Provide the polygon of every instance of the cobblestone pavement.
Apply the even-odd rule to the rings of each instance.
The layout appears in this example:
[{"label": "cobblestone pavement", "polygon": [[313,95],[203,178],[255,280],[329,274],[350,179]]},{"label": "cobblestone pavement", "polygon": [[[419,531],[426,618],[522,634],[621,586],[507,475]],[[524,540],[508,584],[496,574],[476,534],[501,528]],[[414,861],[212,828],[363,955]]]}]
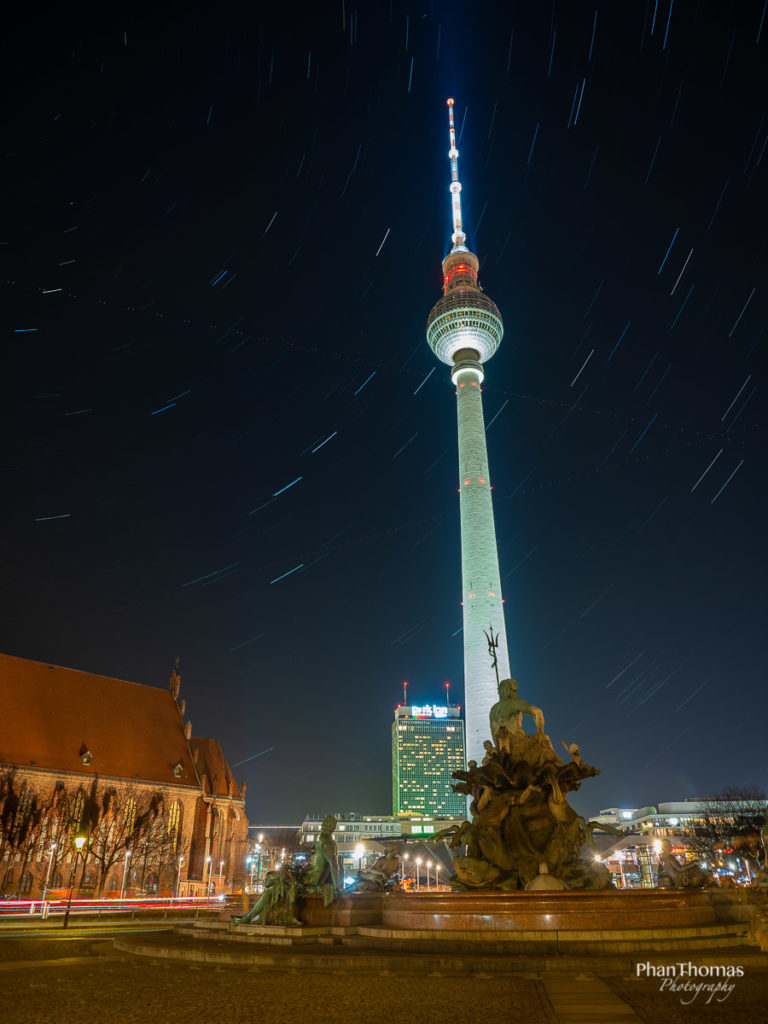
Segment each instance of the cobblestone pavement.
[{"label": "cobblestone pavement", "polygon": [[[45,938],[0,938],[0,1020],[5,1024],[52,1024],[87,1021],[103,1024],[284,1024],[444,1024],[477,1024],[489,1020],[504,1024],[559,1024],[540,978],[534,973],[510,976],[429,974],[423,975],[356,972],[282,971],[160,961],[135,957],[116,951],[107,937]],[[765,1020],[768,974],[748,971],[725,1002],[706,1004],[700,995],[688,1006],[681,1005],[679,995],[659,991],[659,980],[604,976],[603,981],[647,1024],[693,1024],[702,1021],[735,1024]],[[582,1019],[588,1024],[613,1024],[627,1017],[602,1016]],[[589,975],[582,976],[588,988]]]},{"label": "cobblestone pavement", "polygon": [[105,1024],[262,1024],[409,1024],[412,1020],[425,1024],[474,1024],[488,1018],[509,1024],[557,1024],[540,982],[534,978],[500,979],[474,976],[463,978],[378,974],[280,972],[164,962],[135,958],[116,952],[109,940],[7,940],[0,941],[0,1020],[5,1024],[54,1024],[89,1021]]},{"label": "cobblestone pavement", "polygon": [[723,992],[712,995],[705,990],[695,994],[692,990],[673,992],[661,989],[662,979],[637,978],[630,976],[608,977],[604,979],[611,989],[641,1017],[652,1024],[727,1024],[761,1024],[768,1019],[768,973],[750,972],[747,966],[745,977],[732,979],[733,991],[725,997]]}]

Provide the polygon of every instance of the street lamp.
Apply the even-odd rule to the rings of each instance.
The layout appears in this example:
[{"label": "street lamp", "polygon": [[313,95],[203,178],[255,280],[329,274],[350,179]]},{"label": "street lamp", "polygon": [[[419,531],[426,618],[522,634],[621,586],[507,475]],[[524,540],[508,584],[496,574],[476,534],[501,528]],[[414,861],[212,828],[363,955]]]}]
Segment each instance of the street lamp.
[{"label": "street lamp", "polygon": [[432,866],[432,862],[427,860],[426,864],[427,872],[427,889],[430,890],[430,869]]},{"label": "street lamp", "polygon": [[657,880],[657,887],[658,885],[658,880],[659,872],[661,865],[660,861],[661,847],[661,840],[655,839],[653,842],[653,849],[656,854],[657,858],[657,868],[656,872]]},{"label": "street lamp", "polygon": [[[205,858],[208,870],[208,876],[207,883],[204,888],[206,897],[210,896],[211,872],[211,862],[212,858],[209,856]],[[205,870],[204,872],[204,882],[205,880]]]},{"label": "street lamp", "polygon": [[439,872],[442,866],[438,863],[436,863],[435,868],[435,881],[436,887],[439,891]]},{"label": "street lamp", "polygon": [[52,843],[50,848],[50,852],[49,857],[43,889],[43,900],[45,897],[45,893],[47,889],[48,885],[54,853],[57,846],[57,843]]},{"label": "street lamp", "polygon": [[401,874],[403,883],[404,883],[407,875],[407,862],[409,858],[409,855],[406,851],[402,856]]},{"label": "street lamp", "polygon": [[415,862],[417,870],[416,873],[416,885],[417,891],[420,891],[420,867],[422,863],[422,859],[417,857]]},{"label": "street lamp", "polygon": [[178,899],[180,892],[180,884],[182,868],[182,864],[184,860],[184,856],[182,854],[179,858],[178,867],[177,882],[175,895]]},{"label": "street lamp", "polygon": [[128,861],[131,855],[131,851],[126,851],[124,864],[124,868],[122,881],[120,893],[120,899],[122,900],[125,888],[126,875],[127,871]]},{"label": "street lamp", "polygon": [[364,855],[365,851],[365,847],[362,843],[358,843],[356,846],[354,851],[358,861],[358,872],[360,872],[362,867],[362,859]]},{"label": "street lamp", "polygon": [[73,866],[73,871],[70,877],[70,889],[63,924],[64,928],[68,927],[69,918],[73,892],[73,883],[75,879],[78,858],[86,842],[86,837],[82,835],[75,837],[74,844],[76,848],[75,862]]},{"label": "street lamp", "polygon": [[219,887],[223,894],[223,872],[224,860],[220,861],[219,883]]}]

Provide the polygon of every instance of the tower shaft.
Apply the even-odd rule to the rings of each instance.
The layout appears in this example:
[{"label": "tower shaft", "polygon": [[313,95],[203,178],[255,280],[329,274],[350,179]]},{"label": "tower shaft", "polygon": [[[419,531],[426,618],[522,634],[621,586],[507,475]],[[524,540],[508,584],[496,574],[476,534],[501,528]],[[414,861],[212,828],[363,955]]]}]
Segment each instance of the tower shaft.
[{"label": "tower shaft", "polygon": [[510,671],[485,433],[481,388],[482,370],[467,365],[454,375],[457,394],[458,444],[459,462],[465,701],[467,758],[482,761],[484,739],[488,738],[488,712],[498,698],[496,673],[489,654],[486,634],[491,628],[498,635],[497,664],[500,679],[509,678]]},{"label": "tower shaft", "polygon": [[503,323],[498,308],[483,291],[478,281],[479,259],[468,249],[462,223],[458,163],[452,100],[448,100],[451,175],[452,249],[443,261],[443,295],[434,306],[427,320],[427,341],[437,357],[452,368],[451,379],[456,386],[458,433],[465,693],[466,747],[468,760],[482,761],[483,743],[489,732],[488,713],[497,700],[497,678],[488,649],[486,634],[492,630],[499,637],[496,651],[498,679],[508,678],[510,672],[483,415],[481,386],[484,376],[482,365],[495,354],[503,335]]}]

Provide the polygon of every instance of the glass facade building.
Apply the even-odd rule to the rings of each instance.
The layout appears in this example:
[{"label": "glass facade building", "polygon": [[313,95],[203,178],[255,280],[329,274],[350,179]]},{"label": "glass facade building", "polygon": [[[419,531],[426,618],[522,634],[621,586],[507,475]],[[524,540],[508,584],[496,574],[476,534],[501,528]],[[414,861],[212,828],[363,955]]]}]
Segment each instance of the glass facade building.
[{"label": "glass facade building", "polygon": [[452,771],[466,769],[464,726],[459,707],[399,705],[396,709],[392,730],[392,768],[393,814],[422,814],[466,818],[466,797],[453,791]]}]

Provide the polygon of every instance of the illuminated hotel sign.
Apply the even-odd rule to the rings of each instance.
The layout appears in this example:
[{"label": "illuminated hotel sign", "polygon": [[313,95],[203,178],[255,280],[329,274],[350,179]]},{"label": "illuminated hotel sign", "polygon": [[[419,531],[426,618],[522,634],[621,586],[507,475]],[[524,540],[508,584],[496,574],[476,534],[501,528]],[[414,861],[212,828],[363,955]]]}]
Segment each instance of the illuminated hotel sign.
[{"label": "illuminated hotel sign", "polygon": [[411,710],[413,717],[423,717],[448,718],[448,708],[444,706],[429,705],[423,706],[412,706]]}]

